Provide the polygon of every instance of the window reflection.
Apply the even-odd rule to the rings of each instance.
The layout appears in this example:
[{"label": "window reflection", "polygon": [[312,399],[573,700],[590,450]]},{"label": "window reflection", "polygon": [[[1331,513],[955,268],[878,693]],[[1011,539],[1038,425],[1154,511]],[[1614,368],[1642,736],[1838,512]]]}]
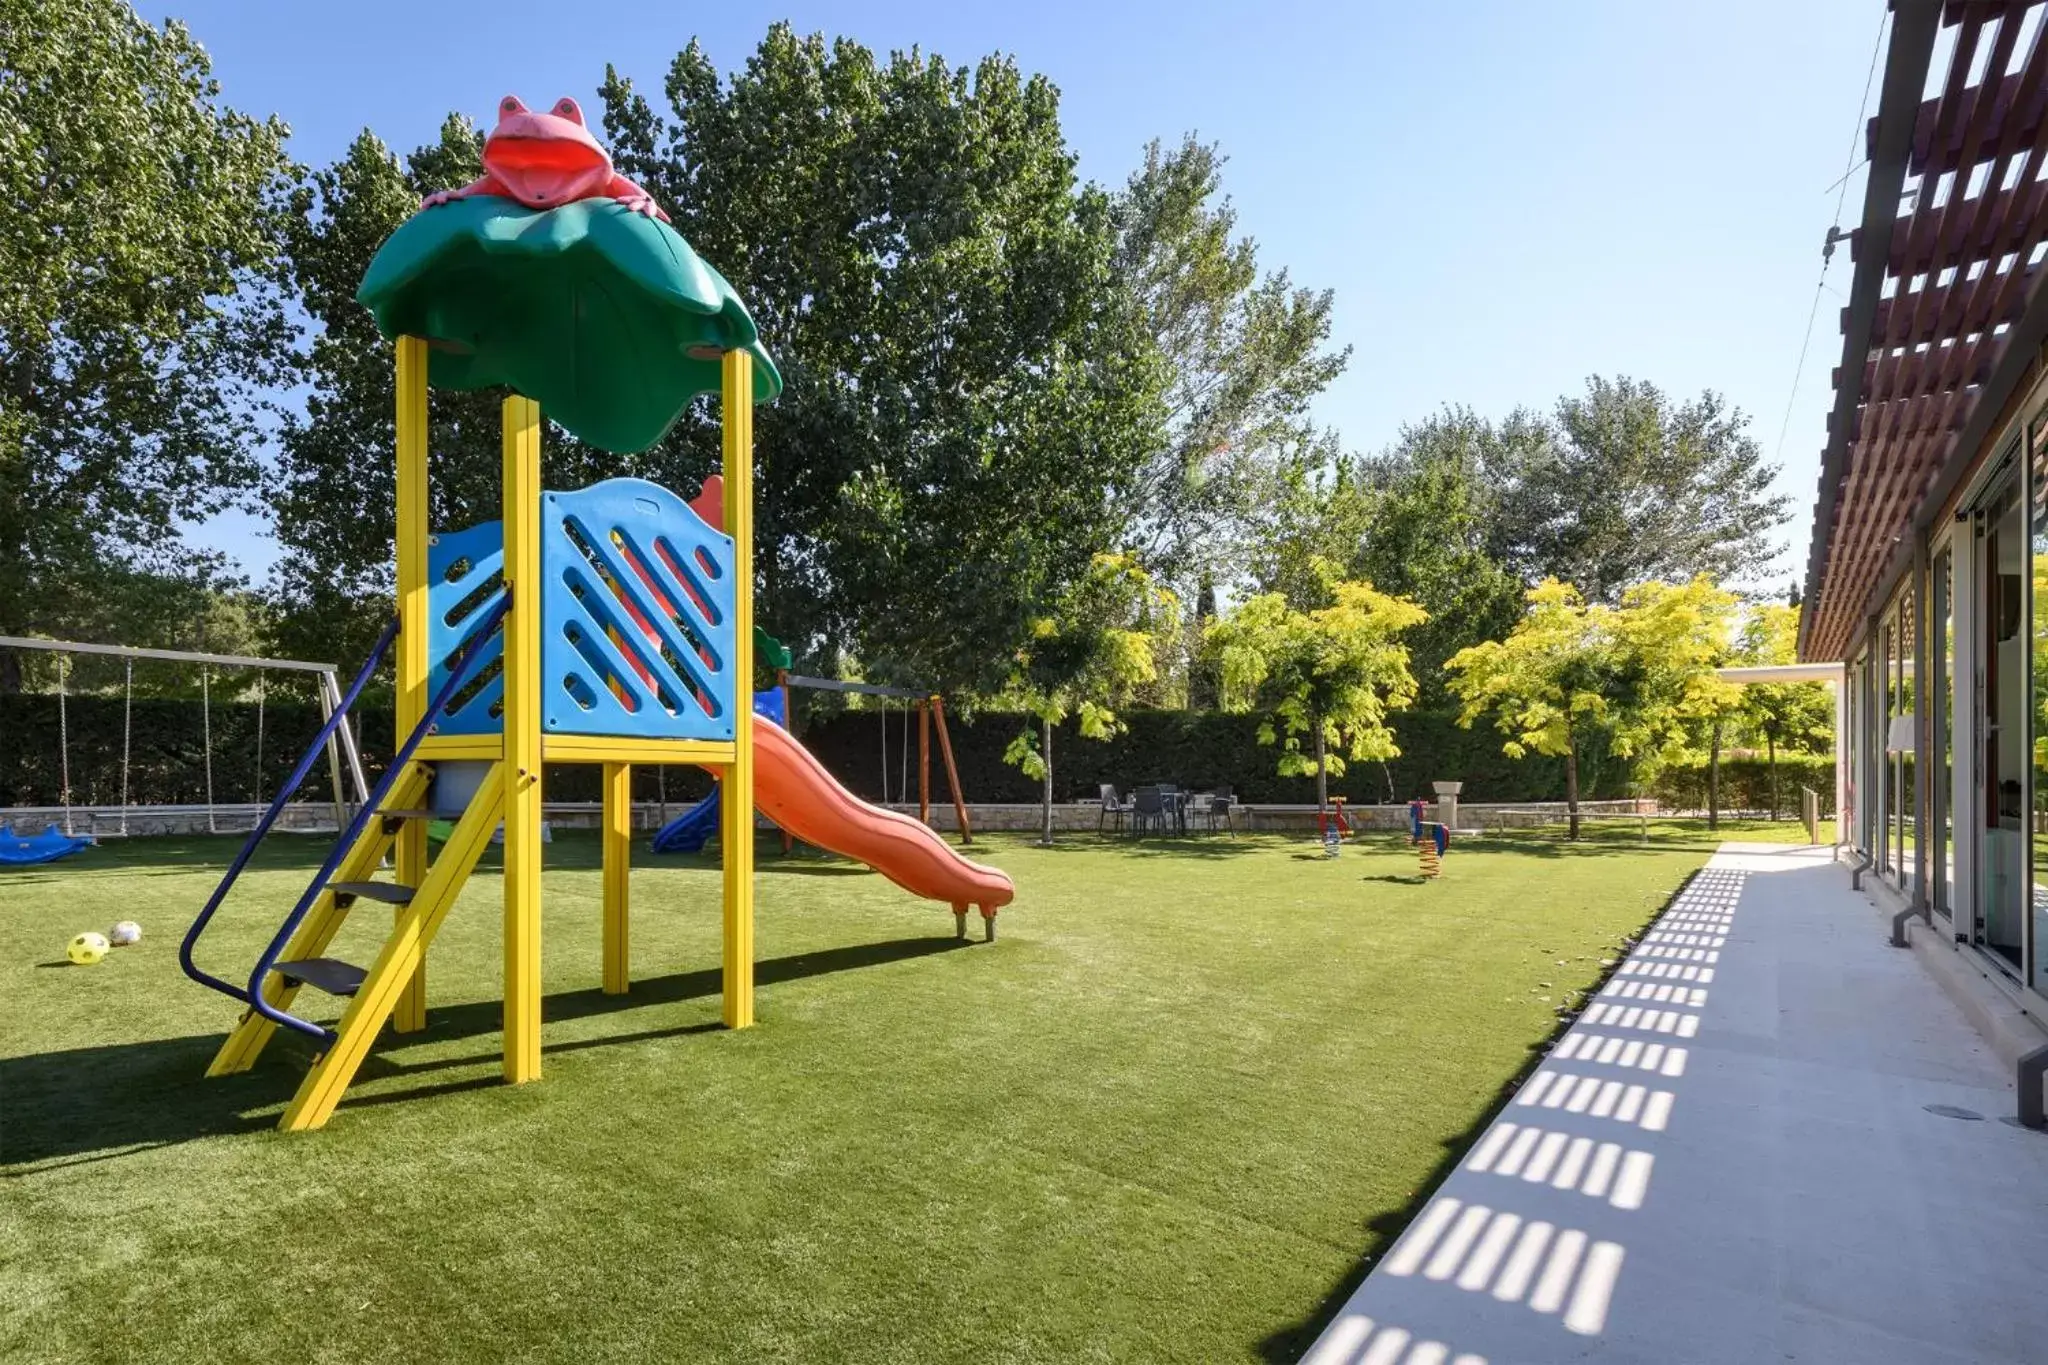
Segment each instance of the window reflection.
[{"label": "window reflection", "polygon": [[2031,530],[2028,583],[2031,608],[2030,663],[2027,687],[2032,796],[2029,805],[2028,835],[2031,845],[2030,927],[2027,960],[2032,984],[2036,990],[2048,989],[2048,974],[2043,971],[2042,948],[2048,941],[2048,877],[2044,877],[2044,855],[2048,855],[2048,838],[2044,838],[2043,800],[2048,796],[2048,466],[2048,449],[2044,449],[2042,419],[2034,420],[2028,434],[2030,477],[2028,483]]}]

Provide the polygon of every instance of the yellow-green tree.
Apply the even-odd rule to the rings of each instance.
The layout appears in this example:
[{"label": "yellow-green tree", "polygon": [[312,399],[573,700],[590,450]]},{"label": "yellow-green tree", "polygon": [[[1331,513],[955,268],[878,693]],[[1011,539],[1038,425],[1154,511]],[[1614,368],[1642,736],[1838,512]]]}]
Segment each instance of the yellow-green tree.
[{"label": "yellow-green tree", "polygon": [[1178,600],[1172,592],[1157,585],[1130,555],[1101,553],[1054,611],[1033,621],[1030,641],[1016,654],[1010,680],[998,702],[1027,712],[1038,724],[1022,731],[1006,748],[1005,759],[1042,783],[1041,845],[1053,843],[1053,729],[1074,714],[1083,738],[1108,739],[1121,728],[1116,711],[1138,688],[1157,679],[1155,636],[1177,626]]},{"label": "yellow-green tree", "polygon": [[1579,760],[1590,740],[1604,738],[1610,751],[1635,760],[1639,777],[1688,752],[1691,726],[1727,702],[1713,669],[1727,649],[1736,600],[1703,576],[1683,585],[1647,583],[1626,591],[1619,606],[1589,605],[1573,587],[1548,578],[1529,591],[1527,612],[1506,639],[1466,648],[1447,661],[1451,689],[1464,703],[1459,723],[1468,726],[1489,713],[1507,738],[1502,751],[1517,759],[1531,752],[1564,758],[1570,838],[1579,837]]},{"label": "yellow-green tree", "polygon": [[1304,609],[1292,606],[1280,592],[1254,596],[1206,628],[1205,649],[1215,665],[1225,710],[1266,713],[1259,741],[1281,746],[1280,774],[1316,776],[1319,810],[1327,805],[1329,776],[1342,776],[1347,761],[1383,760],[1400,754],[1387,717],[1412,703],[1416,690],[1403,633],[1427,620],[1426,611],[1411,600],[1379,592],[1368,581],[1340,579],[1326,561],[1317,565],[1325,605]]},{"label": "yellow-green tree", "polygon": [[1617,616],[1618,636],[1630,669],[1632,705],[1623,716],[1632,728],[1629,743],[1637,780],[1646,780],[1667,763],[1695,760],[1703,741],[1708,765],[1709,828],[1718,828],[1720,759],[1723,741],[1730,726],[1740,718],[1741,687],[1722,680],[1717,670],[1734,660],[1737,598],[1703,575],[1682,584],[1647,582],[1625,592]]}]

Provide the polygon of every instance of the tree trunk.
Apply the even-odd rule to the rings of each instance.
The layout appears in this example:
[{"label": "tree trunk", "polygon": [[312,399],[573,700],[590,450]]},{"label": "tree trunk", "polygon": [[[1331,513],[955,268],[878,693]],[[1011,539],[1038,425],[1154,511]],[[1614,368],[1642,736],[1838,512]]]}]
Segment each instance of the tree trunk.
[{"label": "tree trunk", "polygon": [[1041,831],[1040,845],[1050,847],[1053,843],[1053,800],[1054,786],[1052,764],[1052,744],[1053,726],[1051,721],[1041,718],[1041,757],[1043,766],[1042,789]]},{"label": "tree trunk", "polygon": [[1313,722],[1315,755],[1317,774],[1317,788],[1319,823],[1326,814],[1328,802],[1327,787],[1327,774],[1325,766],[1326,752],[1325,738],[1321,721],[1319,717]]},{"label": "tree trunk", "polygon": [[1708,824],[1710,830],[1718,830],[1719,802],[1719,774],[1721,723],[1718,717],[1713,724],[1711,732],[1708,783]]},{"label": "tree trunk", "polygon": [[1775,743],[1774,735],[1767,732],[1766,736],[1767,742],[1770,799],[1771,807],[1770,817],[1773,822],[1778,820],[1780,803],[1778,781],[1776,772]]},{"label": "tree trunk", "polygon": [[1575,739],[1569,743],[1566,759],[1566,799],[1568,811],[1568,838],[1573,841],[1579,840],[1580,834],[1578,753]]}]

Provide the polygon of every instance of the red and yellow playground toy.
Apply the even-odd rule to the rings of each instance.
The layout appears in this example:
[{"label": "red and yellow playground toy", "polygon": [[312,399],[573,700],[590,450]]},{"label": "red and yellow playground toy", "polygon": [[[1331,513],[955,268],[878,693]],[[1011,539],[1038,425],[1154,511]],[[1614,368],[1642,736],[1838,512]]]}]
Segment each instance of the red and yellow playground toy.
[{"label": "red and yellow playground toy", "polygon": [[[856,800],[787,731],[752,711],[752,407],[780,392],[780,378],[736,292],[672,227],[644,189],[615,172],[572,99],[536,114],[508,95],[484,151],[485,177],[432,197],[379,248],[357,293],[396,348],[396,617],[185,935],[180,960],[189,976],[246,1007],[206,1074],[245,1071],[280,1027],[314,1038],[320,1053],[280,1122],[286,1130],[318,1129],[331,1115],[388,1018],[399,1033],[424,1027],[426,952],[495,829],[504,824],[504,1078],[517,1084],[540,1076],[542,763],[598,763],[603,775],[603,990],[629,991],[630,765],[693,762],[713,771],[733,809],[757,808],[800,839],[865,862],[910,892],[949,904],[959,933],[976,908],[993,938],[995,913],[1015,895],[1007,875],[961,857],[925,824]],[[392,762],[243,981],[229,981],[199,968],[194,951],[233,884],[389,651],[395,657],[398,747]],[[601,449],[636,452],[659,440],[695,396],[721,395],[723,474],[691,502],[652,482],[620,477],[568,492],[540,487],[541,412]],[[503,385],[503,520],[429,534],[428,385],[464,390]],[[753,820],[723,821],[723,1022],[734,1029],[753,1024]],[[393,927],[367,968],[324,955],[346,917],[369,903],[392,906]],[[306,986],[349,999],[333,1031],[289,1012]],[[427,823],[453,818],[453,834],[430,857]],[[389,854],[394,879],[374,877]]]}]

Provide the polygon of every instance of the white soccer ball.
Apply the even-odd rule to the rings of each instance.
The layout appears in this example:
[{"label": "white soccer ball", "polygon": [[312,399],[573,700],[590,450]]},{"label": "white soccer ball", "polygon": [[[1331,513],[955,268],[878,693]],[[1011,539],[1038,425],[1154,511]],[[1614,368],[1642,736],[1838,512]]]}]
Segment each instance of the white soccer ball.
[{"label": "white soccer ball", "polygon": [[113,925],[107,936],[113,946],[126,946],[139,942],[143,936],[143,929],[136,921],[124,920]]}]

